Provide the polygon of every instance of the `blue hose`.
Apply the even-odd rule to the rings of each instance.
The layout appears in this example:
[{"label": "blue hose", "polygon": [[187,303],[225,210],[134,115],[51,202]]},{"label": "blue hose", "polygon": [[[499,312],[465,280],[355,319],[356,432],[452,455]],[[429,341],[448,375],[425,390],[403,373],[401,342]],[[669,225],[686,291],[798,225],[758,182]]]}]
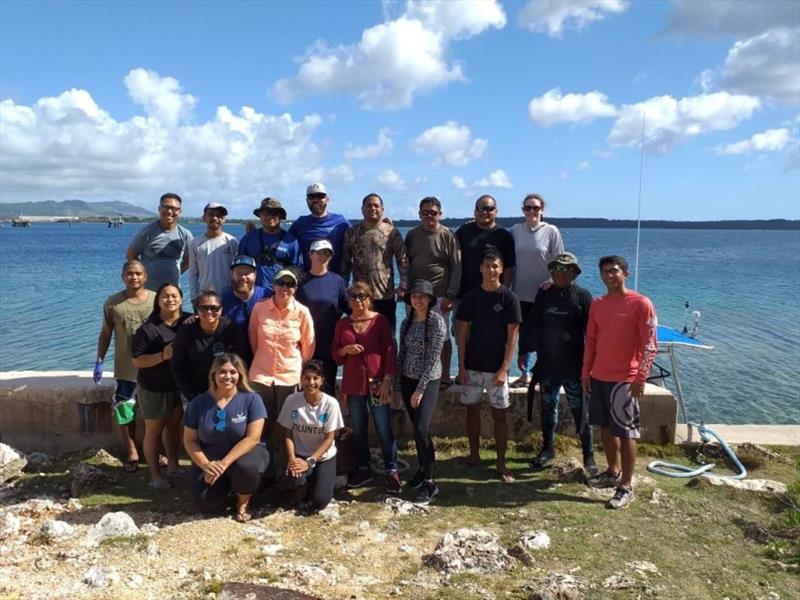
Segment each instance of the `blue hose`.
[{"label": "blue hose", "polygon": [[[670,477],[681,478],[692,478],[709,472],[715,467],[714,463],[705,464],[698,468],[694,468],[683,465],[663,462],[664,461],[652,461],[647,466],[648,471],[657,474]],[[738,458],[733,450],[724,440],[721,436],[706,426],[702,422],[698,424],[694,423],[689,423],[689,427],[696,427],[699,433],[702,443],[706,443],[710,440],[709,434],[715,438],[737,469],[738,473],[726,476],[713,474],[716,477],[731,479],[744,479],[747,475],[747,471]]]}]

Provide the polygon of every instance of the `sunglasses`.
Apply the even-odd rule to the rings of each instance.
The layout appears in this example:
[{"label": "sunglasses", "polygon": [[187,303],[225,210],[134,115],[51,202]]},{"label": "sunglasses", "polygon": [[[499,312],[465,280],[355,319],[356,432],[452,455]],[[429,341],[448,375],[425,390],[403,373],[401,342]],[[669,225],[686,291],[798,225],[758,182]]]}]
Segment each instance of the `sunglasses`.
[{"label": "sunglasses", "polygon": [[326,194],[309,194],[308,196],[307,194],[307,199],[317,200],[318,199],[324,199],[326,196]]},{"label": "sunglasses", "polygon": [[221,310],[221,306],[219,305],[200,305],[199,304],[198,309],[200,312],[204,312],[215,313]]},{"label": "sunglasses", "polygon": [[181,207],[178,206],[166,205],[161,204],[160,208],[168,212],[176,212],[174,213],[180,212],[181,208]]},{"label": "sunglasses", "polygon": [[282,280],[275,281],[274,284],[276,286],[289,288],[293,288],[297,287],[297,283],[293,281],[281,279]]},{"label": "sunglasses", "polygon": [[350,298],[354,300],[363,301],[369,298],[369,295],[362,293],[355,293],[357,294],[352,294],[351,293]]},{"label": "sunglasses", "polygon": [[227,418],[225,410],[219,408],[215,413],[213,419],[215,426],[215,430],[219,432],[225,431],[227,422]]},{"label": "sunglasses", "polygon": [[526,205],[521,208],[525,212],[539,212],[542,210],[542,206],[534,206]]},{"label": "sunglasses", "polygon": [[424,217],[432,217],[436,216],[440,214],[440,212],[435,210],[420,210],[420,215]]},{"label": "sunglasses", "polygon": [[281,211],[261,209],[263,210],[260,210],[260,216],[273,217],[281,217]]},{"label": "sunglasses", "polygon": [[561,273],[565,273],[570,272],[574,269],[570,266],[569,266],[557,264],[553,266],[551,270],[555,272]]},{"label": "sunglasses", "polygon": [[481,206],[476,209],[477,211],[484,212],[493,212],[497,209],[496,208],[495,206],[490,206],[486,205],[488,206]]}]

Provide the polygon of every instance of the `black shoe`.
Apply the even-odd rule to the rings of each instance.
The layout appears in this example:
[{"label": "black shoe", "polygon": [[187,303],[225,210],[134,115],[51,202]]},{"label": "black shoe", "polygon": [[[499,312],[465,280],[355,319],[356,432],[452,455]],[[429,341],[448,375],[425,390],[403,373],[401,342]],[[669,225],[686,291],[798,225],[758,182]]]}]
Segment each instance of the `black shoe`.
[{"label": "black shoe", "polygon": [[422,505],[428,505],[439,492],[439,488],[431,479],[423,483],[421,490],[415,501],[415,504]]},{"label": "black shoe", "polygon": [[529,465],[533,470],[542,470],[551,466],[555,457],[555,451],[551,448],[545,448],[537,455]]},{"label": "black shoe", "polygon": [[370,483],[373,478],[373,472],[369,469],[360,469],[348,475],[347,488],[351,489],[361,487]]},{"label": "black shoe", "polygon": [[413,477],[406,482],[406,487],[411,490],[417,490],[421,488],[425,480],[425,478],[422,472],[418,471]]},{"label": "black shoe", "polygon": [[584,456],[583,463],[584,468],[590,478],[595,477],[599,474],[599,470],[596,464],[593,453],[588,455]]}]

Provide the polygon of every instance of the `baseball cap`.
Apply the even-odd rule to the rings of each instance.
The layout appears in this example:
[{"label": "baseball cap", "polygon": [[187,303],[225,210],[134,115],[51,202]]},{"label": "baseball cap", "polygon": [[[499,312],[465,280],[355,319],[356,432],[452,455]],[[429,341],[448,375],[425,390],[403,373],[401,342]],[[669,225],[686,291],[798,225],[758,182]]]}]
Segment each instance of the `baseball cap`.
[{"label": "baseball cap", "polygon": [[206,204],[204,208],[204,213],[210,209],[216,209],[222,211],[222,215],[228,215],[228,211],[225,206],[219,203],[213,202],[209,202],[211,203]]},{"label": "baseball cap", "polygon": [[231,264],[230,268],[232,269],[237,266],[247,266],[257,270],[257,265],[255,259],[249,256],[242,255],[234,258]]},{"label": "baseball cap", "polygon": [[306,191],[306,195],[318,194],[322,194],[327,195],[327,191],[325,186],[323,183],[317,182],[318,183],[313,183],[308,186]]},{"label": "baseball cap", "polygon": [[288,278],[293,280],[296,285],[298,282],[297,276],[290,269],[284,269],[277,272],[273,278],[273,282],[279,281],[279,280],[284,278]]},{"label": "baseball cap", "polygon": [[267,197],[262,200],[259,208],[254,210],[253,213],[256,217],[260,216],[260,212],[265,209],[269,210],[278,211],[280,219],[285,220],[287,216],[285,210],[282,206],[280,202],[277,198]]},{"label": "baseball cap", "polygon": [[554,266],[559,265],[572,267],[577,275],[581,274],[581,270],[578,263],[577,259],[573,253],[566,252],[557,256],[547,264],[550,271]]},{"label": "baseball cap", "polygon": [[327,239],[321,239],[313,242],[310,247],[310,251],[314,251],[327,250],[334,252],[332,245]]}]

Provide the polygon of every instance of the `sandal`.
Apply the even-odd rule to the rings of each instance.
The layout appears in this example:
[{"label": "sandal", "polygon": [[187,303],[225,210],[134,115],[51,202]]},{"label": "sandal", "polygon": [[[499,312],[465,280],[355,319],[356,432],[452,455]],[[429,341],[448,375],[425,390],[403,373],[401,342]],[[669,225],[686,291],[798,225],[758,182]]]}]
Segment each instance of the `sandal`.
[{"label": "sandal", "polygon": [[525,381],[520,378],[511,383],[508,387],[511,389],[525,389],[529,387],[531,381]]},{"label": "sandal", "polygon": [[123,463],[123,470],[127,473],[137,473],[139,466],[139,458],[135,459],[126,459]]},{"label": "sandal", "polygon": [[251,513],[246,511],[242,512],[236,512],[234,519],[239,523],[245,523],[249,522],[252,518]]},{"label": "sandal", "polygon": [[444,391],[446,390],[453,385],[453,381],[440,381],[439,388],[439,392]]}]

